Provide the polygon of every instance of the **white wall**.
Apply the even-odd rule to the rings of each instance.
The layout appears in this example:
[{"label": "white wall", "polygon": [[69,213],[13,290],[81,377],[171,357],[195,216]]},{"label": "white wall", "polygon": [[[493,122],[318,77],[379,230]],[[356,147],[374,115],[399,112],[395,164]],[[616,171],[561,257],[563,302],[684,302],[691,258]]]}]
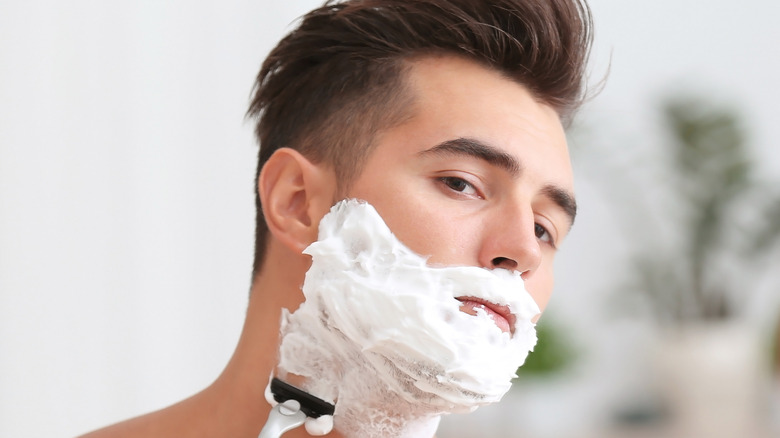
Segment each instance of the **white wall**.
[{"label": "white wall", "polygon": [[[249,125],[242,120],[253,79],[265,54],[294,19],[319,1],[165,1],[103,2],[96,0],[1,2],[0,7],[0,437],[70,436],[177,401],[209,384],[223,368],[238,338],[247,296],[252,247],[253,215],[252,180],[256,150]],[[777,55],[779,3],[755,0],[703,3],[691,0],[644,2],[593,0],[597,25],[596,76],[601,75],[610,54],[612,69],[606,91],[590,105],[584,116],[600,126],[629,138],[646,126],[647,108],[670,81],[681,79],[735,98],[752,116],[759,147],[767,153],[768,166],[780,167],[772,139],[779,136],[773,108],[780,98]],[[581,217],[563,252],[553,309],[572,323],[592,327],[600,320],[593,303],[609,280],[609,270],[619,255],[620,245],[604,245],[604,236],[612,232],[612,219],[599,216],[600,195],[585,180],[580,189]]]},{"label": "white wall", "polygon": [[296,17],[320,2],[237,1],[230,2],[176,1],[105,2],[84,0],[3,2],[0,14],[0,437],[72,436],[116,420],[169,404],[202,388],[220,373],[237,340],[247,299],[251,262],[254,208],[252,191],[256,148],[249,124],[242,120],[254,77],[265,54]]}]

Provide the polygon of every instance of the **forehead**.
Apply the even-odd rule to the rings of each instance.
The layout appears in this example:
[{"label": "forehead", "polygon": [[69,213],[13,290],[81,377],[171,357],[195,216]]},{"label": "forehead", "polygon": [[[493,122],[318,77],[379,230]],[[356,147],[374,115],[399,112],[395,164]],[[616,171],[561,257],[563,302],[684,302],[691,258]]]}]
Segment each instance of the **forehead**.
[{"label": "forehead", "polygon": [[493,145],[514,156],[524,165],[538,168],[550,182],[570,189],[573,184],[566,139],[558,113],[551,107],[538,101],[525,87],[495,71],[469,60],[451,56],[422,57],[409,62],[406,72],[406,85],[413,101],[409,119],[380,135],[380,143],[387,142],[395,145],[389,153],[394,154],[412,153],[456,138],[469,138]]}]

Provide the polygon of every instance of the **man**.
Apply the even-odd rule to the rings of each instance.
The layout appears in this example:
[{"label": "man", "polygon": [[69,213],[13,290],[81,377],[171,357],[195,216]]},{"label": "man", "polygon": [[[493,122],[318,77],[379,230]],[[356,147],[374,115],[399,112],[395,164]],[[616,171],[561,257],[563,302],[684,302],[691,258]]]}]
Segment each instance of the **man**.
[{"label": "man", "polygon": [[[545,307],[553,287],[552,264],[556,249],[568,232],[576,214],[572,176],[563,126],[583,98],[584,69],[591,39],[588,7],[575,0],[357,0],[328,4],[306,15],[300,25],[270,53],[258,76],[249,115],[257,120],[256,132],[261,146],[256,184],[258,208],[254,273],[245,325],[235,353],[220,377],[202,392],[171,407],[92,433],[87,436],[210,437],[257,437],[272,409],[263,394],[279,363],[281,309],[296,310],[305,300],[300,288],[313,259],[302,251],[318,240],[319,222],[340,199],[357,198],[373,206],[395,236],[432,266],[469,266],[518,272],[540,310]],[[509,332],[511,317],[495,309],[487,311],[504,332]],[[477,305],[462,299],[464,313],[478,314]],[[346,436],[336,419],[336,428],[329,436]],[[309,436],[301,427],[284,436]]]}]

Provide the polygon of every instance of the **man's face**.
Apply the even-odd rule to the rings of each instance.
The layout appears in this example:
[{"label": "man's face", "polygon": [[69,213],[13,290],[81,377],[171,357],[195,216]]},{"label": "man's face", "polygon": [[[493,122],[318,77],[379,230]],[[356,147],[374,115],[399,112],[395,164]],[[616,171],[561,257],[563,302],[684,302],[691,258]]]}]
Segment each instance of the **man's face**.
[{"label": "man's face", "polygon": [[397,237],[416,253],[428,256],[430,265],[464,265],[522,271],[526,288],[543,311],[553,289],[553,257],[573,221],[572,174],[564,133],[557,113],[550,107],[536,101],[524,87],[472,62],[452,57],[436,57],[415,61],[407,78],[416,103],[408,120],[378,135],[375,146],[359,176],[345,195],[365,200],[374,206]]}]

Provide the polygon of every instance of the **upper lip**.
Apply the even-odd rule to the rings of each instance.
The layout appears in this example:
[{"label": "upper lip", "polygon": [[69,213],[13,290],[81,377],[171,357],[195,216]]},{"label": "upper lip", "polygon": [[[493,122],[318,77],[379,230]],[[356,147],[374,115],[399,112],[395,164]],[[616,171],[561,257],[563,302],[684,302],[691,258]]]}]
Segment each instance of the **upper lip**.
[{"label": "upper lip", "polygon": [[499,315],[506,319],[509,324],[510,329],[510,333],[514,334],[514,329],[516,318],[510,311],[509,307],[506,305],[499,305],[486,300],[474,297],[458,297],[457,300],[462,301],[469,301],[478,303],[483,305]]}]

